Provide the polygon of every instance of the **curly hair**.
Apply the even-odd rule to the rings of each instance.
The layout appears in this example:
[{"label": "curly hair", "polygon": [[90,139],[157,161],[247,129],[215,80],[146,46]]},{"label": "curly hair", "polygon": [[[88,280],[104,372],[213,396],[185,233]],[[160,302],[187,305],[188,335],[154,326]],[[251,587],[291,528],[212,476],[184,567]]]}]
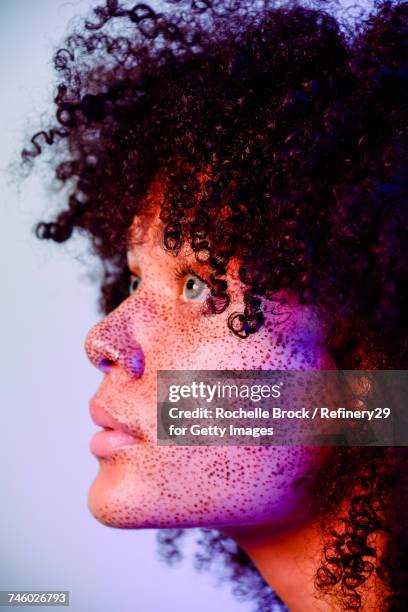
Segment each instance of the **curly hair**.
[{"label": "curly hair", "polygon": [[[407,47],[408,3],[381,1],[370,14],[362,14],[352,23],[335,15],[329,2],[308,3],[238,0],[169,0],[166,12],[139,3],[129,8],[115,0],[94,9],[93,16],[74,29],[53,59],[59,79],[55,93],[55,124],[31,137],[31,146],[22,151],[23,162],[29,165],[52,144],[55,178],[68,188],[68,203],[52,220],[37,224],[37,237],[64,243],[75,230],[86,235],[104,267],[100,306],[106,314],[128,296],[129,272],[126,263],[127,232],[135,215],[144,215],[146,190],[157,175],[163,176],[165,195],[160,209],[164,248],[177,254],[184,242],[190,244],[198,260],[210,266],[211,291],[207,301],[208,313],[223,313],[229,304],[226,270],[232,257],[239,262],[239,276],[245,288],[242,310],[228,316],[228,328],[241,339],[257,332],[263,323],[262,305],[283,288],[296,292],[301,302],[318,306],[331,320],[326,343],[339,369],[400,369],[408,367],[405,318],[408,281],[407,248]],[[387,585],[387,609],[394,611],[408,608],[407,579],[403,567],[407,550],[407,513],[403,505],[405,450],[381,448],[337,449],[336,473],[327,482],[324,505],[358,485],[359,494],[352,497],[342,533],[327,530],[328,540],[316,579],[316,588],[333,593],[345,610],[361,608],[361,587],[374,570]],[[245,554],[234,549],[217,533],[205,536],[208,548],[221,551],[240,580],[258,580]],[[387,534],[386,552],[379,559],[369,537],[378,531]],[[271,609],[274,600],[257,581],[260,611]],[[172,535],[162,535],[167,547]]]}]

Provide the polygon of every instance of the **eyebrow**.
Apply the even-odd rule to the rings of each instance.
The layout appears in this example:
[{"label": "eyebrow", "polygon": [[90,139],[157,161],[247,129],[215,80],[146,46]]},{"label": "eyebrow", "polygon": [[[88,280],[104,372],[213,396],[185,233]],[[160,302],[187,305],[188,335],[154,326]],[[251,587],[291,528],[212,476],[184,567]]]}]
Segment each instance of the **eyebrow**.
[{"label": "eyebrow", "polygon": [[[158,246],[163,249],[163,252],[173,256],[169,258],[169,265],[176,268],[182,262],[195,268],[199,271],[209,273],[211,267],[206,263],[200,262],[196,260],[194,251],[188,241],[184,243],[183,247],[187,246],[189,252],[182,252],[175,255],[172,251],[167,251],[160,240],[160,245],[157,241]],[[145,245],[147,241],[145,235],[142,237],[130,238],[127,242],[127,255],[132,254],[137,260],[138,258],[137,248]],[[163,234],[160,227],[155,230],[155,238],[161,238]]]},{"label": "eyebrow", "polygon": [[132,235],[128,235],[127,239],[126,240],[126,251],[128,252],[132,250],[136,247],[139,246],[143,246],[146,242],[146,238],[144,237],[137,238]]},{"label": "eyebrow", "polygon": [[[138,227],[136,231],[133,227],[129,229],[127,236],[126,243],[126,247],[127,251],[131,250],[135,247],[139,246],[143,246],[147,241],[147,233],[151,231],[151,227],[148,223],[147,227]],[[153,234],[154,242],[157,243],[161,242],[160,238],[162,237],[163,233],[160,226],[153,230]],[[138,217],[139,219],[142,217]]]}]

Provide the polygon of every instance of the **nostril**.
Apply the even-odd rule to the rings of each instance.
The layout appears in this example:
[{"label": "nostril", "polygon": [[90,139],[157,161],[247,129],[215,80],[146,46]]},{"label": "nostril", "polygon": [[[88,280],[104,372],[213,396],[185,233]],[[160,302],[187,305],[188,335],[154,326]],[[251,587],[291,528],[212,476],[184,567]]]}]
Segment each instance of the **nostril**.
[{"label": "nostril", "polygon": [[105,373],[109,373],[112,368],[114,364],[114,361],[108,358],[101,358],[98,363],[98,367],[101,371]]}]

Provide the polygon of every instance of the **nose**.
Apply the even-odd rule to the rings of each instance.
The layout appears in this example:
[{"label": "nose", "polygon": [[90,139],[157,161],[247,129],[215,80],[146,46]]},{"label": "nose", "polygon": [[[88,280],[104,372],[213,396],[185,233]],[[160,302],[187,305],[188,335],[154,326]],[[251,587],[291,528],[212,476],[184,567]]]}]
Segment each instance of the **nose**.
[{"label": "nose", "polygon": [[87,335],[85,342],[85,349],[88,357],[92,364],[104,373],[108,373],[114,366],[120,366],[131,378],[140,378],[143,374],[145,366],[145,360],[144,353],[141,346],[134,337],[132,330],[132,322],[120,306],[92,328]]}]

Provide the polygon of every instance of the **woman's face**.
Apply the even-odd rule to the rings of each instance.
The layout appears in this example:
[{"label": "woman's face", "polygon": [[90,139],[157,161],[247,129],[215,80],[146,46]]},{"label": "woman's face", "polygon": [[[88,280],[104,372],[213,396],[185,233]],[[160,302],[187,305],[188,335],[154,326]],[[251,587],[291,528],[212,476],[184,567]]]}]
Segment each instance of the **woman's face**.
[{"label": "woman's face", "polygon": [[[333,365],[325,348],[323,327],[318,316],[310,307],[299,305],[293,297],[287,296],[287,303],[276,311],[276,304],[266,304],[264,327],[246,339],[240,339],[229,330],[226,319],[231,312],[242,311],[242,285],[238,279],[236,261],[229,266],[227,278],[231,304],[223,314],[211,315],[202,313],[208,288],[198,277],[206,277],[209,268],[197,263],[191,250],[186,244],[177,257],[162,248],[162,226],[157,215],[134,219],[128,255],[129,267],[135,277],[131,294],[120,306],[91,330],[86,338],[86,349],[90,360],[106,374],[91,403],[91,414],[97,423],[118,430],[99,433],[93,441],[92,448],[99,460],[99,472],[91,488],[89,502],[91,511],[97,519],[112,526],[140,528],[205,526],[217,528],[267,524],[280,525],[300,520],[326,455],[323,448],[315,447],[234,446],[206,447],[157,446],[156,376],[158,370],[277,369],[331,369]],[[162,195],[157,187],[148,196],[159,206]]]}]

